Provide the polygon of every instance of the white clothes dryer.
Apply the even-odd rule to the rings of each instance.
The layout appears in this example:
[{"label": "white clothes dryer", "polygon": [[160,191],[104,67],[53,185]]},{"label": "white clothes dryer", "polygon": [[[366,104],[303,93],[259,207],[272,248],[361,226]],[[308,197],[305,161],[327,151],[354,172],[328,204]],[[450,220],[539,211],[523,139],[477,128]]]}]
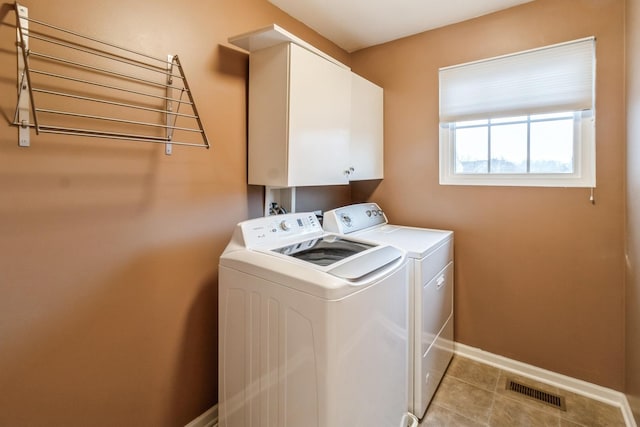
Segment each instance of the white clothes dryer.
[{"label": "white clothes dryer", "polygon": [[338,208],[324,213],[323,227],[327,231],[364,239],[394,246],[407,252],[409,260],[409,392],[409,411],[418,417],[422,418],[445,372],[452,357],[454,344],[453,329],[454,324],[453,307],[453,231],[439,230],[394,225],[388,224],[387,217],[376,203],[363,203]]},{"label": "white clothes dryer", "polygon": [[354,427],[403,427],[417,424],[416,418],[407,413],[408,327],[408,271],[405,253],[389,245],[324,232],[313,213],[297,213],[252,219],[238,224],[231,240],[220,259],[219,270],[219,426],[224,427]]}]

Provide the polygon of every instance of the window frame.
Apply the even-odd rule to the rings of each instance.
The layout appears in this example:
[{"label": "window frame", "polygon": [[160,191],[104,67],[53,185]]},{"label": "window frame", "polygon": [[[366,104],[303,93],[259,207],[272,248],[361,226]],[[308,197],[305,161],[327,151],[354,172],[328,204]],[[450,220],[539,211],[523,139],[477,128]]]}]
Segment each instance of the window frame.
[{"label": "window frame", "polygon": [[[483,185],[573,187],[596,187],[595,103],[596,91],[596,40],[594,36],[583,38],[489,58],[439,68],[439,149],[440,183],[444,185]],[[452,123],[564,112],[574,112],[573,173],[505,173],[499,172],[489,173],[456,173],[455,140]],[[529,162],[531,152],[527,150],[527,158]]]}]

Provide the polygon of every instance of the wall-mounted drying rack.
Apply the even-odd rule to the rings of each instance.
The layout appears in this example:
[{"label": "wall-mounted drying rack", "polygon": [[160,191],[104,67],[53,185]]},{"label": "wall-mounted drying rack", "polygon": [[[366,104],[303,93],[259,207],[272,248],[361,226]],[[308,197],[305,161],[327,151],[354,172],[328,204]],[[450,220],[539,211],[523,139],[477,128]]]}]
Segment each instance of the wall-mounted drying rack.
[{"label": "wall-mounted drying rack", "polygon": [[13,124],[19,127],[19,146],[30,146],[30,129],[34,127],[36,134],[47,133],[165,144],[165,154],[171,154],[173,144],[209,148],[209,144],[181,63],[177,55],[169,55],[164,59],[158,58],[28,17],[28,9],[16,2],[18,70],[18,100]]}]

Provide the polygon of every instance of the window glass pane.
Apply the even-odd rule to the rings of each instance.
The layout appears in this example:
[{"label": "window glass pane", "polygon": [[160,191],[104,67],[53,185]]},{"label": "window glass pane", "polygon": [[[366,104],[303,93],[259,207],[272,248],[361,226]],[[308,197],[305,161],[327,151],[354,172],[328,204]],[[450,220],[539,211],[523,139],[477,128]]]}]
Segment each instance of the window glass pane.
[{"label": "window glass pane", "polygon": [[525,122],[524,124],[518,124],[494,126],[491,127],[491,173],[527,173],[527,126]]},{"label": "window glass pane", "polygon": [[474,127],[470,128],[457,129],[455,132],[455,173],[488,173],[488,127]]},{"label": "window glass pane", "polygon": [[556,121],[535,122],[531,123],[530,169],[531,173],[573,173],[573,120],[554,120]]}]

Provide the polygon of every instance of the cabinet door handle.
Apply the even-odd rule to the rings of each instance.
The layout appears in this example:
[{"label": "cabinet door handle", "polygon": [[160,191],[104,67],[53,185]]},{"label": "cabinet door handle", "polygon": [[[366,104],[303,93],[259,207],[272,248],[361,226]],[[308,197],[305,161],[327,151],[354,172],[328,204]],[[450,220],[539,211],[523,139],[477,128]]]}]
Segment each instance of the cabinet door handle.
[{"label": "cabinet door handle", "polygon": [[438,289],[438,290],[443,286],[445,282],[445,278],[444,275],[442,275],[437,279],[436,284],[436,289]]}]

